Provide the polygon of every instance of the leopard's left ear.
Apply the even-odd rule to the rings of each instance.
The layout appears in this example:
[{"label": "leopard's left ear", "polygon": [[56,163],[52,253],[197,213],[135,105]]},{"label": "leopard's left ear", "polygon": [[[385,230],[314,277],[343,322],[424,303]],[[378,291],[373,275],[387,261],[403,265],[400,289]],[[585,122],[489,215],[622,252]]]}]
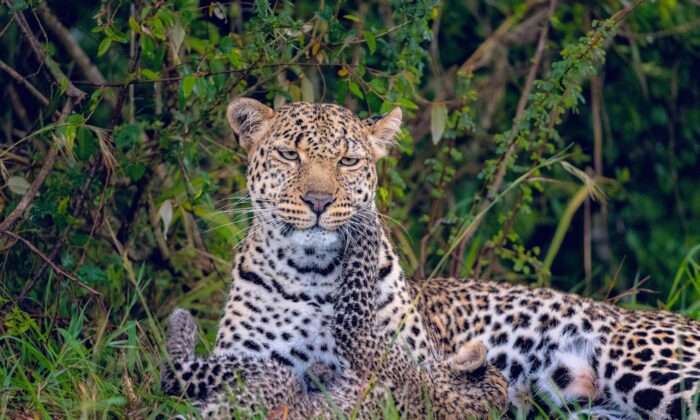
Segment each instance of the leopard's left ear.
[{"label": "leopard's left ear", "polygon": [[387,155],[395,143],[395,138],[401,131],[401,125],[402,113],[400,108],[396,107],[391,112],[380,118],[369,119],[365,120],[368,132],[376,160]]}]

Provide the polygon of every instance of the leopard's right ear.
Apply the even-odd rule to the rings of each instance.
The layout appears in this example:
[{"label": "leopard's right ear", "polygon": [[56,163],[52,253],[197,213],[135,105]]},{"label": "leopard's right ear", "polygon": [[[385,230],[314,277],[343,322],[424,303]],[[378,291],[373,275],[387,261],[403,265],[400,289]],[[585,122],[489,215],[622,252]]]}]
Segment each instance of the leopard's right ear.
[{"label": "leopard's right ear", "polygon": [[236,98],[228,106],[226,115],[230,126],[237,135],[241,146],[249,151],[262,137],[269,128],[271,121],[275,114],[273,110],[256,100],[249,98]]}]

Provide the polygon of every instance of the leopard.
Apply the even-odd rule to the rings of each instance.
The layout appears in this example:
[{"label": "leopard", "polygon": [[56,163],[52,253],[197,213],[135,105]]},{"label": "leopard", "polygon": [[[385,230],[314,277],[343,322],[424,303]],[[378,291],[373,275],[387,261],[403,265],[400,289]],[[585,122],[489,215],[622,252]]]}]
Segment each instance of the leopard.
[{"label": "leopard", "polygon": [[[362,239],[363,225],[380,219],[374,201],[377,178],[375,165],[389,150],[401,127],[401,110],[396,108],[384,117],[361,120],[348,109],[332,104],[294,103],[274,111],[256,100],[239,97],[227,108],[227,118],[241,145],[248,153],[247,186],[253,217],[253,222],[234,259],[229,296],[219,325],[215,347],[209,359],[192,359],[192,351],[177,350],[191,347],[191,337],[171,350],[171,362],[163,366],[162,387],[169,394],[183,393],[205,403],[208,409],[218,410],[222,385],[231,385],[237,372],[249,370],[258,374],[245,377],[266,378],[265,372],[282,376],[272,381],[251,379],[274,402],[279,400],[279,389],[298,390],[287,381],[289,373],[297,379],[302,394],[309,393],[310,376],[322,366],[335,377],[342,377],[348,385],[359,381],[346,379],[362,370],[361,379],[366,379],[368,363],[351,363],[352,355],[363,351],[357,345],[355,352],[341,351],[338,340],[345,343],[358,339],[355,335],[336,330],[336,293],[343,282],[342,270],[350,244]],[[442,405],[454,402],[462,413],[484,417],[491,407],[502,407],[507,399],[503,376],[490,365],[476,370],[468,360],[479,360],[473,355],[486,354],[481,344],[467,343],[451,357],[444,359],[434,331],[425,328],[423,315],[411,310],[411,298],[408,285],[400,269],[391,275],[386,270],[394,266],[384,264],[377,272],[371,293],[374,309],[365,312],[373,318],[368,336],[391,349],[392,359],[402,360],[384,369],[380,382],[387,383],[391,394],[404,385],[417,386],[424,384]],[[377,261],[397,260],[383,232],[376,241]],[[364,300],[350,309],[364,308],[371,302]],[[389,343],[399,344],[404,348],[397,352]],[[463,380],[461,386],[454,387],[454,380]]]},{"label": "leopard", "polygon": [[[529,414],[541,398],[554,407],[573,407],[592,415],[610,418],[697,418],[697,392],[700,376],[700,323],[666,311],[635,311],[548,288],[535,288],[510,282],[458,278],[408,279],[386,232],[379,239],[377,283],[373,292],[377,322],[387,340],[394,337],[421,361],[441,352],[447,359],[469,341],[480,340],[486,345],[487,361],[500,370],[508,382],[508,398],[518,413]],[[357,229],[357,219],[378,217],[374,199],[377,183],[376,162],[389,153],[401,128],[401,112],[398,108],[383,116],[362,120],[339,105],[296,102],[274,110],[250,98],[233,100],[227,111],[229,122],[248,154],[247,184],[254,215],[253,225],[234,261],[233,280],[217,336],[215,354],[242,354],[273,359],[302,378],[309,367],[319,362],[338,372],[344,363],[334,349],[332,295],[340,275],[344,247],[343,234]]]},{"label": "leopard", "polygon": [[509,399],[522,415],[533,402],[546,406],[563,407],[573,402],[580,412],[597,417],[627,419],[649,418],[662,419],[698,418],[698,399],[700,376],[700,322],[666,311],[646,311],[626,309],[615,305],[547,288],[533,288],[520,284],[472,279],[438,278],[432,281],[412,281],[413,292],[420,298],[420,308],[432,326],[438,329],[444,353],[449,354],[459,348],[459,343],[475,339],[484,341],[488,350],[488,360],[501,371],[509,382]]},{"label": "leopard", "polygon": [[[392,396],[398,411],[408,418],[425,418],[429,415],[435,418],[484,418],[496,408],[502,410],[506,402],[506,382],[494,367],[485,363],[486,349],[480,341],[467,342],[457,354],[446,360],[429,360],[421,367],[408,354],[397,346],[386,347],[377,328],[372,296],[378,271],[377,254],[380,228],[378,223],[369,222],[360,227],[356,237],[350,239],[343,260],[343,280],[334,296],[335,330],[338,357],[348,362],[345,370],[333,373],[322,364],[311,365],[307,373],[315,380],[324,383],[326,394],[322,397],[317,393],[306,392],[292,372],[274,361],[229,355],[196,359],[194,353],[196,328],[191,315],[180,308],[172,313],[169,323],[168,353],[181,372],[183,364],[188,364],[194,376],[187,379],[172,377],[162,382],[176,388],[185,382],[191,396],[204,383],[212,395],[200,405],[203,418],[232,418],[232,408],[254,412],[258,400],[269,408],[273,418],[280,412],[291,418],[327,418],[333,410],[363,418],[376,417],[382,413],[381,402]],[[237,386],[235,372],[244,376],[245,387]],[[227,372],[220,377],[209,379],[216,372]],[[172,375],[175,371],[164,370]]]}]

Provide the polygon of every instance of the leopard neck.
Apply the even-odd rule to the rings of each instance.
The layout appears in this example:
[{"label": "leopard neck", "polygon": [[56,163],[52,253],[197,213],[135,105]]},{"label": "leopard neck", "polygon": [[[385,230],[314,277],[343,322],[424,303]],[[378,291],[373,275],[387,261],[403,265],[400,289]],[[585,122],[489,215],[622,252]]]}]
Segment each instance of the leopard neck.
[{"label": "leopard neck", "polygon": [[[314,230],[298,231],[291,229],[286,225],[275,220],[265,220],[257,214],[248,235],[242,242],[234,264],[233,278],[243,287],[261,287],[267,291],[285,296],[300,295],[302,299],[315,296],[326,297],[334,291],[340,276],[343,254],[346,248],[346,244],[341,233]],[[397,274],[401,271],[398,260],[386,235],[383,231],[381,235],[380,270],[384,276],[390,272]]]}]

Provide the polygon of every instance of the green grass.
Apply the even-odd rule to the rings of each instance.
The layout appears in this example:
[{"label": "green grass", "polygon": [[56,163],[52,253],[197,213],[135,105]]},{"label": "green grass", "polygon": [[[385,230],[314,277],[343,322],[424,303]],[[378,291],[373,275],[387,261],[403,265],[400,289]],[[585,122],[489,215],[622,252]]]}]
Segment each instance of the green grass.
[{"label": "green grass", "polygon": [[[102,312],[100,316],[89,317],[87,313],[101,313],[94,302],[78,305],[70,316],[56,316],[52,299],[59,299],[55,294],[47,294],[47,302],[33,302],[35,307],[44,308],[41,316],[29,316],[17,307],[5,319],[5,330],[0,339],[0,382],[2,386],[0,413],[3,417],[13,417],[23,414],[45,418],[112,418],[137,417],[154,418],[161,414],[186,413],[193,411],[188,404],[175,398],[163,397],[159,390],[159,368],[163,345],[161,327],[148,307],[141,305],[138,292],[128,298],[126,307],[119,309],[119,314]],[[145,317],[131,317],[132,311],[146,313]],[[58,307],[68,304],[60,300]]]},{"label": "green grass", "polygon": [[[12,418],[22,415],[39,418],[152,418],[197,412],[183,399],[161,395],[159,385],[160,355],[164,353],[163,326],[143,295],[149,284],[142,271],[134,274],[132,287],[122,307],[105,310],[95,301],[84,301],[61,288],[58,295],[51,286],[56,280],[50,277],[44,292],[45,301],[30,303],[37,313],[28,314],[6,298],[0,303],[4,304],[3,334],[0,338],[0,416]],[[676,310],[694,318],[698,317],[699,303],[686,304],[688,292],[700,290],[700,245],[688,253],[678,270],[673,283],[672,294],[659,307]],[[224,287],[208,285],[193,289],[173,303],[185,302],[189,306],[203,308],[198,303],[205,293],[225,294]],[[564,415],[568,411],[536,407],[542,417]],[[397,413],[391,401],[386,401],[383,418],[397,418]],[[206,343],[212,336],[203,328],[204,353],[211,351]],[[626,301],[624,306],[638,307],[632,295]],[[210,308],[210,316],[218,314],[219,308]]]}]

